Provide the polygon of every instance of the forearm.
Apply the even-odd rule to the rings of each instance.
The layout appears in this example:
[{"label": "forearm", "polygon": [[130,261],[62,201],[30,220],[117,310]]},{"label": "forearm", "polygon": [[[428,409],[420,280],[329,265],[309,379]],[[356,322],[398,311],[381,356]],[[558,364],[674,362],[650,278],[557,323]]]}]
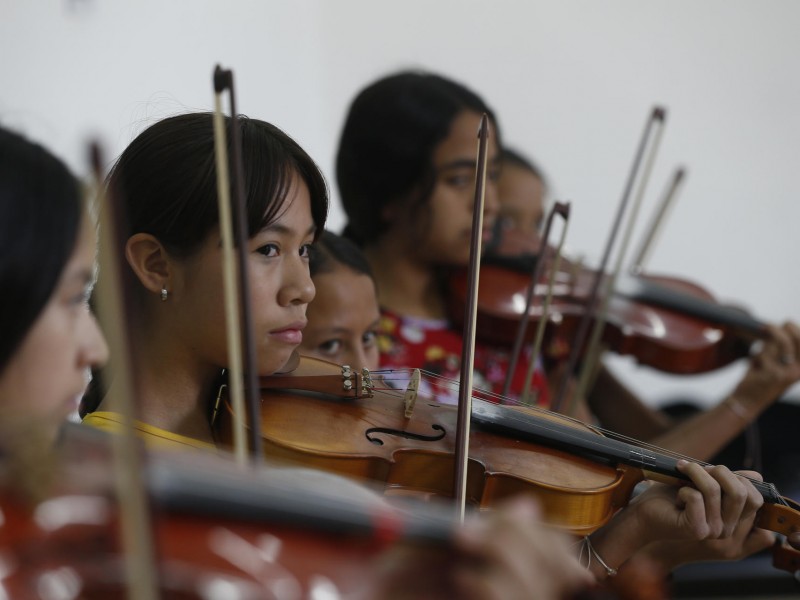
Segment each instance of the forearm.
[{"label": "forearm", "polygon": [[669,430],[673,423],[667,415],[655,410],[646,404],[633,392],[621,383],[606,367],[602,367],[589,394],[589,404],[592,411],[597,417],[604,428],[611,430],[617,433],[645,441],[651,440]]},{"label": "forearm", "polygon": [[709,460],[721,450],[745,429],[747,425],[756,419],[766,406],[747,402],[735,392],[709,410],[700,412],[677,424],[664,433],[648,441],[658,447],[703,461]]}]

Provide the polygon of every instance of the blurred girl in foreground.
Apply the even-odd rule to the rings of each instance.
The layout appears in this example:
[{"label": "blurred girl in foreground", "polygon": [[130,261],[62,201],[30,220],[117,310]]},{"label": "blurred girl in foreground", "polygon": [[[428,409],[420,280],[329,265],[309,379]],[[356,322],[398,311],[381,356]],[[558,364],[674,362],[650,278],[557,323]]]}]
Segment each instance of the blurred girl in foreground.
[{"label": "blurred girl in foreground", "polygon": [[88,298],[94,279],[95,235],[80,185],[63,163],[42,147],[10,131],[0,128],[0,301],[0,408],[5,420],[37,425],[48,440],[54,441],[60,427],[70,414],[74,414],[86,385],[89,369],[104,364],[108,352],[105,341],[88,307]]}]

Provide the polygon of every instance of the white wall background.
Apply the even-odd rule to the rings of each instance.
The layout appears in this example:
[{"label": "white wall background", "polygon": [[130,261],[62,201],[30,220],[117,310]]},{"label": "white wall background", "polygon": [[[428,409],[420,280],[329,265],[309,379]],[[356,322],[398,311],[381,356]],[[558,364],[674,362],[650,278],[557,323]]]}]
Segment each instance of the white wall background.
[{"label": "white wall background", "polygon": [[[333,159],[339,131],[348,102],[363,85],[392,70],[418,66],[442,72],[475,88],[497,111],[507,141],[540,161],[552,183],[552,197],[573,202],[569,247],[597,261],[645,120],[654,103],[668,108],[667,126],[644,210],[646,216],[677,165],[688,168],[688,179],[649,265],[650,269],[700,281],[721,298],[745,305],[767,321],[800,320],[800,286],[796,263],[800,217],[797,174],[800,152],[799,3],[789,0],[650,0],[556,0],[407,0],[392,3],[375,0],[0,0],[0,121],[46,143],[81,173],[85,172],[84,149],[87,138],[99,135],[111,160],[143,127],[160,117],[189,109],[209,109],[212,103],[211,72],[217,62],[234,69],[240,111],[276,123],[296,138],[320,163],[334,191],[330,228],[338,230],[345,221],[335,191]],[[742,364],[705,376],[670,378],[617,358],[611,364],[638,391],[652,400],[687,394],[711,400],[720,396],[741,375]]]}]

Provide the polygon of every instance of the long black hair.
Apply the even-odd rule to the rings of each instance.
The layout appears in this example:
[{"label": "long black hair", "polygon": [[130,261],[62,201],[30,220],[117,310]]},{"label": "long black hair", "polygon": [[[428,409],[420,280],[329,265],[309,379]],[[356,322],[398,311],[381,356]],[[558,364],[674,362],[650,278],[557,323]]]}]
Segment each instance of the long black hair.
[{"label": "long black hair", "polygon": [[83,200],[79,183],[62,162],[42,146],[6,129],[0,128],[0,330],[0,373],[4,370],[9,360],[47,303],[75,246],[83,209]]},{"label": "long black hair", "polygon": [[416,189],[420,189],[419,195],[412,200],[412,211],[425,205],[433,190],[436,176],[432,159],[435,147],[448,136],[453,120],[464,110],[488,114],[495,128],[495,134],[499,146],[499,134],[494,113],[478,95],[463,85],[439,75],[418,71],[404,71],[383,78],[371,84],[360,92],[351,104],[340,139],[336,162],[337,182],[348,221],[344,234],[361,245],[367,244],[379,238],[388,227],[383,215],[383,208],[393,202],[406,199]]}]

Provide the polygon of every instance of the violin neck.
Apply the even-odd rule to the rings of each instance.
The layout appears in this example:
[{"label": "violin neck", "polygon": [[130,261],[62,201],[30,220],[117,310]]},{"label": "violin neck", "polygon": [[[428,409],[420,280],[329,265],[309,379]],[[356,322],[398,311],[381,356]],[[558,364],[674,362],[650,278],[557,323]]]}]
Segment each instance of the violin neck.
[{"label": "violin neck", "polygon": [[[561,450],[597,463],[612,466],[622,464],[638,468],[649,473],[653,473],[668,479],[688,480],[687,476],[677,470],[678,457],[671,456],[652,448],[647,448],[623,441],[605,437],[589,430],[581,429],[545,418],[537,417],[499,405],[479,400],[473,399],[473,423],[480,428]],[[765,502],[775,504],[783,502],[774,485],[761,482],[754,482],[755,486],[764,498]]]},{"label": "violin neck", "polygon": [[764,323],[739,310],[725,306],[675,290],[639,277],[629,276],[620,278],[615,293],[635,301],[660,307],[710,322],[718,325],[730,327],[741,333],[748,334],[756,338],[764,337],[766,333],[766,327]]}]

